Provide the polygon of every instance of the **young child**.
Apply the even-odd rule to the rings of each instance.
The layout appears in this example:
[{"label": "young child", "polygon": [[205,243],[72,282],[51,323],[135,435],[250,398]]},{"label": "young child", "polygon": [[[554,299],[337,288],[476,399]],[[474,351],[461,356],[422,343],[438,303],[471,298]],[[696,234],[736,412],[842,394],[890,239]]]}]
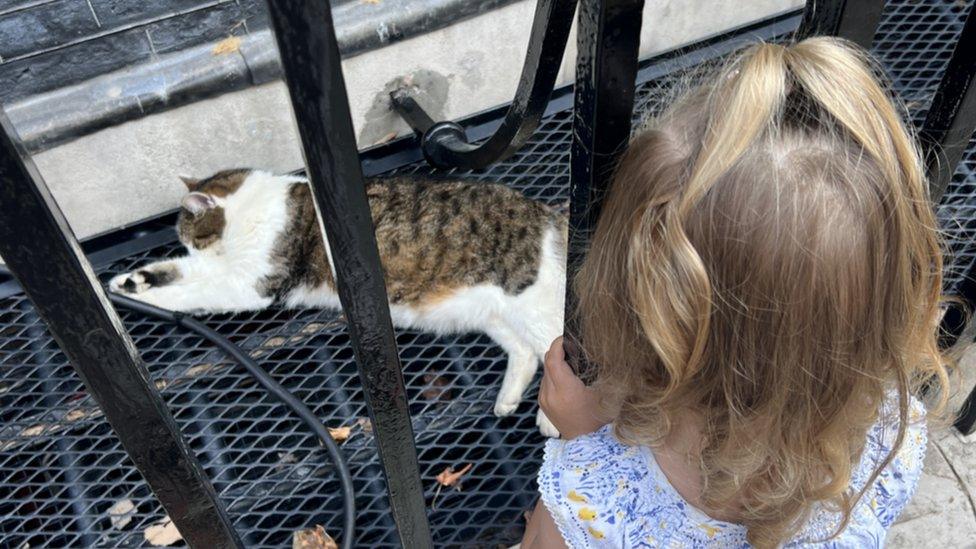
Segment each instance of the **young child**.
[{"label": "young child", "polygon": [[539,404],[564,437],[549,442],[538,480],[541,497],[525,531],[524,547],[877,547],[915,490],[927,442],[923,406],[910,395],[925,380],[944,396],[946,375],[936,342],[941,286],[941,251],[918,148],[863,52],[835,38],[813,38],[788,46],[761,44],[746,49],[709,82],[685,95],[637,136],[621,160],[587,258],[575,281],[584,353],[596,370],[596,382],[585,388],[565,363],[560,340],[554,343],[546,359]]}]

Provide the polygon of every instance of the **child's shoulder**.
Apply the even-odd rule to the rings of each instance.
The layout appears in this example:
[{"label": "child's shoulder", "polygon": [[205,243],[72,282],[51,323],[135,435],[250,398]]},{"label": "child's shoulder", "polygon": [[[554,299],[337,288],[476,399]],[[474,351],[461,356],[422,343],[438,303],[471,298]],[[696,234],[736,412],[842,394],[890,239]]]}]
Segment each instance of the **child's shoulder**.
[{"label": "child's shoulder", "polygon": [[872,481],[872,475],[884,462],[895,448],[900,424],[897,396],[892,396],[885,404],[878,420],[869,431],[860,460],[853,472],[850,485],[853,492],[858,493],[863,489],[863,496],[852,510],[851,519],[843,532],[826,544],[819,541],[835,532],[840,518],[838,514],[822,508],[816,512],[807,526],[788,547],[882,547],[887,531],[904,509],[914,494],[922,471],[927,441],[926,413],[923,403],[911,396],[904,438],[891,459]]},{"label": "child's shoulder", "polygon": [[[570,547],[748,547],[745,528],[740,525],[714,520],[688,504],[671,485],[657,465],[649,448],[624,444],[615,437],[609,425],[597,431],[569,441],[551,440],[547,443],[544,461],[538,479],[542,499]],[[837,547],[877,547],[883,544],[885,533],[912,497],[921,472],[927,439],[924,406],[913,397],[909,409],[908,424],[903,442],[894,456],[868,488],[862,499],[853,510],[851,520],[841,535],[830,540],[826,545]],[[899,423],[896,401],[885,406],[878,421],[868,433],[864,451],[851,479],[851,488],[857,492],[871,480],[871,475],[895,447]],[[835,532],[840,519],[835,513],[820,507],[788,547],[821,547],[824,539]]]},{"label": "child's shoulder", "polygon": [[745,531],[741,527],[711,519],[687,504],[674,489],[657,466],[648,447],[626,445],[615,437],[609,425],[597,431],[569,441],[551,440],[547,443],[545,459],[539,474],[539,485],[542,499],[570,547],[701,547],[706,546],[745,547]]}]

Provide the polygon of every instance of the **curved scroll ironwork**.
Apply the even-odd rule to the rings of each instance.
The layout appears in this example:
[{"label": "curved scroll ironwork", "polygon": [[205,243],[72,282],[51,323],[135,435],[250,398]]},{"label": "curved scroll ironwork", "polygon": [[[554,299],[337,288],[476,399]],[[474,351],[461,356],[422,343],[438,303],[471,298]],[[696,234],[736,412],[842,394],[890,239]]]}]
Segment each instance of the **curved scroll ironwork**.
[{"label": "curved scroll ironwork", "polygon": [[577,0],[539,0],[536,7],[529,44],[516,94],[501,125],[490,138],[479,144],[470,143],[461,125],[448,121],[434,122],[418,103],[403,90],[391,92],[391,106],[408,124],[420,138],[424,156],[431,165],[442,168],[478,169],[510,156],[524,144],[537,128],[553,90],[562,60],[576,9]]}]

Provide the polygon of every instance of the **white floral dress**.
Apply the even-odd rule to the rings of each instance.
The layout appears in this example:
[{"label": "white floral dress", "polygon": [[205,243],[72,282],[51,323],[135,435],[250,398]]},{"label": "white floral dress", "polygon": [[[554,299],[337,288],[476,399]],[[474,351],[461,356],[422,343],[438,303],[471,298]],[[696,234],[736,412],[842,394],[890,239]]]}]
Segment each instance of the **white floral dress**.
[{"label": "white floral dress", "polygon": [[[670,484],[647,447],[625,445],[615,438],[610,425],[570,441],[552,440],[547,442],[544,461],[538,479],[542,500],[554,519],[567,545],[572,548],[688,548],[717,547],[748,548],[744,526],[710,518],[684,500]],[[911,420],[904,442],[892,462],[884,469],[853,510],[851,520],[840,535],[826,541],[839,524],[839,515],[824,508],[816,509],[809,524],[784,547],[869,548],[883,546],[886,532],[913,495],[922,467],[927,439],[923,406],[913,398],[911,406]],[[897,413],[893,407],[886,406],[882,418],[869,432],[864,453],[852,476],[851,486],[858,491],[865,485],[874,469],[888,454],[897,436]]]}]

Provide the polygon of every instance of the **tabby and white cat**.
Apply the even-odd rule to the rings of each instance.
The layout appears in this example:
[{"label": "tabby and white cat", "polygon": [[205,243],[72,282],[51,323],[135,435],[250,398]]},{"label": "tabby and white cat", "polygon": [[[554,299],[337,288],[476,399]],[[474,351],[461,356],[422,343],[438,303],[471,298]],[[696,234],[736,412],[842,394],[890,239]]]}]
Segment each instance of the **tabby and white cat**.
[{"label": "tabby and white cat", "polygon": [[[505,186],[480,182],[441,182],[399,178],[368,180],[366,188],[395,325],[443,334],[476,331],[486,333],[508,353],[507,369],[494,408],[495,415],[506,416],[516,409],[550,343],[562,330],[565,277],[565,217]],[[276,302],[288,307],[340,307],[329,250],[322,239],[307,181],[300,177],[244,169],[223,171],[203,180],[183,179],[190,192],[183,198],[176,228],[188,256],[153,263],[111,279],[110,289],[165,309],[188,312],[233,312],[263,309]],[[536,422],[544,435],[557,436],[556,429],[540,412]]]}]

